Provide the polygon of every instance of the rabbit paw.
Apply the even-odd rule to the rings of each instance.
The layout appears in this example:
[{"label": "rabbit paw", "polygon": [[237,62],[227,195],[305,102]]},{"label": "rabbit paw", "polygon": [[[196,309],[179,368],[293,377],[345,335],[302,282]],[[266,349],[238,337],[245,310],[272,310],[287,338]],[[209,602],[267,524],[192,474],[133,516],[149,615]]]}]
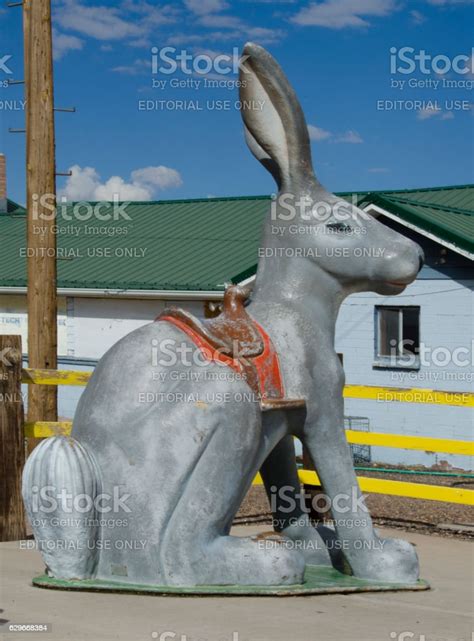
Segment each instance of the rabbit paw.
[{"label": "rabbit paw", "polygon": [[359,578],[398,583],[416,583],[419,577],[419,564],[417,554],[413,545],[402,539],[376,539],[372,541],[369,549],[354,550],[350,562],[354,576]]}]

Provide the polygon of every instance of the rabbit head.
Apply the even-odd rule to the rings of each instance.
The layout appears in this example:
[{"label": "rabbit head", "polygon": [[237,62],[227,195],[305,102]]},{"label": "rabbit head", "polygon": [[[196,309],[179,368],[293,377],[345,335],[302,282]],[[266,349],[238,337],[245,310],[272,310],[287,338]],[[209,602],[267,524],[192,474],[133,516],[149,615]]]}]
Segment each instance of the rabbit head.
[{"label": "rabbit head", "polygon": [[291,255],[311,263],[337,283],[346,294],[357,291],[373,291],[387,295],[399,293],[414,280],[422,264],[423,252],[414,242],[389,228],[359,208],[325,190],[315,176],[312,165],[310,141],[304,114],[294,91],[278,63],[264,48],[247,42],[242,53],[240,77],[240,101],[246,141],[253,154],[274,177],[279,190],[264,232],[265,247],[292,249],[282,258],[275,252],[275,260],[294,260]]}]

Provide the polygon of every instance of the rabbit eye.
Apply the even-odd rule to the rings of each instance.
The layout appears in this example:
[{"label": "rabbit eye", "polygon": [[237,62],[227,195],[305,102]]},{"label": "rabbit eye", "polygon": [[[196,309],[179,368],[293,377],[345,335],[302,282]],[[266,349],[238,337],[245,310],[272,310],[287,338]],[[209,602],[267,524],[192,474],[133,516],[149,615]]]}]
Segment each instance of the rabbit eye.
[{"label": "rabbit eye", "polygon": [[326,227],[338,232],[341,232],[348,233],[353,231],[352,227],[344,223],[340,222],[336,222],[334,223],[330,223],[326,225]]}]

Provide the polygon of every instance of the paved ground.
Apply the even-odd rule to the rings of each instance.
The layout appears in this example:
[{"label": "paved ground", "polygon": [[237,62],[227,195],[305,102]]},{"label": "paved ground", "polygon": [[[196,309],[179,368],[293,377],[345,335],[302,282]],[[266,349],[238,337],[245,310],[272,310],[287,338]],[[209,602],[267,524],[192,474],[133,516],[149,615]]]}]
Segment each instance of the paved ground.
[{"label": "paved ground", "polygon": [[[473,543],[411,533],[407,534],[385,530],[384,535],[404,536],[417,545],[423,575],[433,586],[432,591],[376,594],[333,595],[292,598],[224,598],[187,598],[84,593],[38,589],[30,585],[31,576],[42,573],[42,562],[37,551],[21,549],[19,543],[0,543],[1,593],[0,618],[10,623],[52,623],[52,633],[12,633],[0,627],[1,638],[7,641],[31,641],[34,637],[50,641],[106,641],[110,640],[145,641],[317,641],[472,641],[473,605]],[[252,533],[263,528],[238,527],[236,534]]]}]

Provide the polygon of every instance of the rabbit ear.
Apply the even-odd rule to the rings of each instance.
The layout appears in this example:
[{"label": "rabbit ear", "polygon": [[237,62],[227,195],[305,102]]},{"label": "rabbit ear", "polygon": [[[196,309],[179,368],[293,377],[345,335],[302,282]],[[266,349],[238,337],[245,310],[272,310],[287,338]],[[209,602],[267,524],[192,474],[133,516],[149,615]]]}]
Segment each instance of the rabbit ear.
[{"label": "rabbit ear", "polygon": [[279,65],[265,49],[252,43],[247,43],[243,49],[240,74],[241,85],[240,90],[241,111],[245,126],[247,143],[252,152],[272,174],[281,188],[308,178],[314,179],[308,131],[303,113],[295,93]]},{"label": "rabbit ear", "polygon": [[273,176],[279,188],[282,186],[282,179],[279,166],[264,150],[257,142],[244,123],[244,132],[246,141],[249,148],[253,154],[261,163]]}]

